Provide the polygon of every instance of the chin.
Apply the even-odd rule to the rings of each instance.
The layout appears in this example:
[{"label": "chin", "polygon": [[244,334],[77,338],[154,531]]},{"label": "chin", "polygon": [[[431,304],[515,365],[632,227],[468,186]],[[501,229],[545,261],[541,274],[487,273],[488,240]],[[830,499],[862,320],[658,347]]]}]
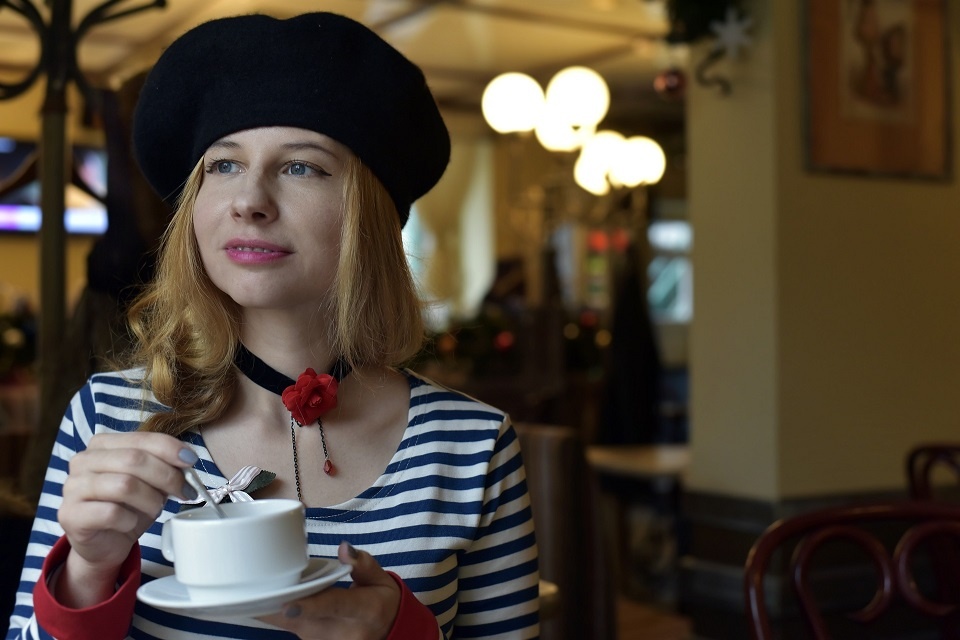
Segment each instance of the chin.
[{"label": "chin", "polygon": [[306,301],[302,295],[277,295],[281,292],[272,291],[268,295],[265,291],[258,294],[227,294],[242,310],[304,313],[316,315],[321,307],[320,301]]}]

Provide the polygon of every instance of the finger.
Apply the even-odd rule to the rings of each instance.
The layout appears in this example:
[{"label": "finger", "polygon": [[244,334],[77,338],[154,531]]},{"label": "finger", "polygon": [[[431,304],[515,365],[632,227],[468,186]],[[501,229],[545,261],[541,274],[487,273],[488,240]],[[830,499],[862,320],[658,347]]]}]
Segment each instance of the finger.
[{"label": "finger", "polygon": [[80,505],[65,503],[58,513],[58,520],[71,543],[72,549],[90,565],[117,565],[127,556],[129,549],[154,520],[131,511],[118,504],[101,502],[91,502]]},{"label": "finger", "polygon": [[280,627],[303,638],[385,637],[395,615],[395,611],[390,609],[390,602],[384,598],[381,587],[371,587],[364,590],[329,588],[313,596],[286,603],[281,612],[260,618],[264,622]]},{"label": "finger", "polygon": [[[101,483],[102,490],[113,488],[123,492],[146,489],[137,483],[141,483],[159,492],[162,496],[173,495],[181,497],[195,497],[195,491],[186,482],[181,468],[173,466],[146,450],[133,448],[87,450],[70,460],[68,482],[88,477],[111,474],[111,484]],[[105,496],[100,499],[113,499]]]},{"label": "finger", "polygon": [[97,434],[92,437],[88,445],[88,450],[93,449],[115,450],[120,449],[137,449],[146,451],[171,465],[181,468],[192,466],[199,459],[191,447],[178,439],[166,434],[136,431],[128,433],[112,434]]},{"label": "finger", "polygon": [[[156,487],[156,480],[145,479],[126,469],[119,472],[106,471],[77,474],[69,479],[64,485],[64,502],[69,503],[101,502],[116,503],[135,512],[154,518],[159,515],[171,492],[167,487]],[[184,493],[182,478],[177,493]]]},{"label": "finger", "polygon": [[112,531],[124,534],[138,530],[143,520],[142,515],[113,502],[65,502],[58,513],[58,519],[64,530],[70,532],[75,537],[85,538],[102,531]]},{"label": "finger", "polygon": [[[349,589],[331,588],[312,596],[288,603],[280,613],[262,618],[266,622],[292,632],[302,637],[338,638],[353,635],[360,637],[384,637],[395,619],[400,601],[400,588],[369,553],[356,549],[344,541],[338,549],[338,557],[340,561],[351,566],[353,583]],[[318,634],[318,630],[323,630],[323,634]]]},{"label": "finger", "polygon": [[342,620],[324,615],[315,608],[309,616],[305,614],[302,605],[298,602],[292,602],[286,604],[281,612],[256,618],[261,621],[289,632],[300,638],[310,638],[314,640],[343,637],[347,636]]},{"label": "finger", "polygon": [[354,586],[391,586],[399,592],[393,579],[382,569],[377,561],[371,554],[355,548],[344,540],[338,547],[338,559],[343,563],[352,566],[351,576],[353,580]]}]

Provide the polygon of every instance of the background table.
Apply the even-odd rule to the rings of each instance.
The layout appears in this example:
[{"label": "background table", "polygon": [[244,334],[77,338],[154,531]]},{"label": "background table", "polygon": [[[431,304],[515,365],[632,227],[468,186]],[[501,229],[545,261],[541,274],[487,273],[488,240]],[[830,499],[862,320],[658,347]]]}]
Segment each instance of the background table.
[{"label": "background table", "polygon": [[12,484],[18,477],[21,463],[30,439],[36,430],[39,417],[38,396],[38,387],[33,384],[8,385],[4,384],[0,386],[0,484]]},{"label": "background table", "polygon": [[689,446],[680,444],[668,445],[595,445],[587,447],[587,459],[593,469],[598,473],[628,478],[647,480],[666,480],[674,482],[681,482],[690,464]]},{"label": "background table", "polygon": [[678,579],[678,560],[685,547],[685,538],[681,515],[681,501],[683,482],[690,464],[689,446],[681,444],[648,445],[594,445],[587,447],[586,456],[591,467],[598,476],[604,501],[602,510],[607,520],[605,528],[611,535],[610,545],[615,557],[614,566],[619,569],[618,582],[622,593],[632,598],[673,603],[677,597]]}]

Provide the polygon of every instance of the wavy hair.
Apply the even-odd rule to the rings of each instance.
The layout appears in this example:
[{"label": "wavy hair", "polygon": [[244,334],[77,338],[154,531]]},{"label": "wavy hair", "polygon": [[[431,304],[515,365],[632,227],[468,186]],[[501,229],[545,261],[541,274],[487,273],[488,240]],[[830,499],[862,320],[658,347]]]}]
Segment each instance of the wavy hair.
[{"label": "wavy hair", "polygon": [[[240,335],[241,308],[213,284],[203,267],[193,227],[193,208],[204,176],[202,160],[189,175],[170,224],[162,238],[155,278],[130,308],[129,319],[136,343],[128,365],[145,369],[144,384],[169,411],[152,414],[139,428],[176,435],[221,416],[235,393],[237,373],[232,361]],[[334,285],[321,312],[327,320],[329,347],[353,366],[399,366],[411,359],[421,348],[425,336],[422,309],[403,249],[399,219],[393,200],[370,170],[352,155],[344,166],[341,248]]]}]

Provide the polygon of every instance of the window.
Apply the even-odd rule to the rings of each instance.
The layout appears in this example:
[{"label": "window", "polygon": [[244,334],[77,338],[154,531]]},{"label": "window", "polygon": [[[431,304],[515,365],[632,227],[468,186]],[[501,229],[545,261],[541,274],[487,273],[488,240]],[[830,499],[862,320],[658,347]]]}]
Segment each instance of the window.
[{"label": "window", "polygon": [[681,220],[659,220],[651,223],[648,228],[648,238],[652,253],[652,257],[648,269],[649,282],[648,299],[653,319],[659,323],[689,323],[692,318],[693,306],[692,271],[689,255],[692,245],[692,232],[689,222]]}]

